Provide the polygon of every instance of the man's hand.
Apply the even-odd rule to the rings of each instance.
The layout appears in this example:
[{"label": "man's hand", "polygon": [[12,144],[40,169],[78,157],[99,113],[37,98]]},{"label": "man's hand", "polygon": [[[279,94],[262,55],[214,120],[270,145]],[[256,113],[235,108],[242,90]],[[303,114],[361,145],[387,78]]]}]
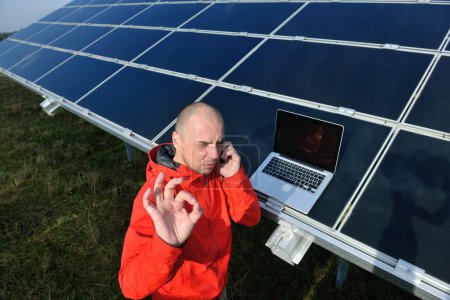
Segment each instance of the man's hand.
[{"label": "man's hand", "polygon": [[220,158],[224,161],[220,163],[220,174],[225,177],[230,177],[234,175],[239,171],[240,165],[240,157],[236,150],[234,148],[231,142],[227,141],[223,144],[223,149],[221,157]]},{"label": "man's hand", "polygon": [[[154,190],[155,205],[150,201],[151,189],[149,188],[145,193],[143,197],[143,203],[144,207],[153,220],[156,232],[160,238],[168,244],[174,247],[179,247],[185,242],[190,235],[196,222],[200,219],[203,211],[199,204],[193,195],[186,191],[180,191],[176,197],[174,197],[175,187],[183,182],[183,178],[175,178],[169,181],[166,185],[163,194],[162,187],[164,178],[164,174],[160,173],[155,181]],[[193,206],[192,212],[188,213],[184,207],[186,201]]]}]

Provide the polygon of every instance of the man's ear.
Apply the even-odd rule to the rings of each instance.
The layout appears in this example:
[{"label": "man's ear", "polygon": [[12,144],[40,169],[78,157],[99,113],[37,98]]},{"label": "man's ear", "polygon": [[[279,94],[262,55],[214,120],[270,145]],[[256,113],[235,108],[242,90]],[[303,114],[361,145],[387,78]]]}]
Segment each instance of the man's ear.
[{"label": "man's ear", "polygon": [[178,149],[180,145],[181,138],[179,134],[175,131],[173,131],[172,134],[172,141],[175,148],[176,149]]}]

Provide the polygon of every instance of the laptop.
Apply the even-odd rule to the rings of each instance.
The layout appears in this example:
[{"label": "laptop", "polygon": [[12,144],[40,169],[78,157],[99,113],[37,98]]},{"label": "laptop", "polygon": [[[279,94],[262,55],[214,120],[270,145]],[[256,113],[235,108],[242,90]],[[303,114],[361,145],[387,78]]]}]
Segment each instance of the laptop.
[{"label": "laptop", "polygon": [[282,110],[277,110],[273,150],[250,178],[252,184],[255,190],[267,198],[265,206],[280,212],[283,207],[287,206],[304,214],[308,214],[330,182],[335,172],[344,129],[342,125]]}]

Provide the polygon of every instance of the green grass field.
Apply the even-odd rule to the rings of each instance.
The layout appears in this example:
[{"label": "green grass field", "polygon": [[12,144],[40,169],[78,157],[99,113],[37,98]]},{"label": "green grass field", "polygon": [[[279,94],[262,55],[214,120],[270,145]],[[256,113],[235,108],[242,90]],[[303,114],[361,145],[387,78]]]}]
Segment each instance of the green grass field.
[{"label": "green grass field", "polygon": [[[146,154],[138,151],[135,162],[127,163],[123,142],[67,112],[62,110],[54,117],[47,116],[38,105],[43,99],[0,74],[0,266],[0,299],[122,299],[117,279],[123,240],[128,224],[134,197],[145,178]],[[351,266],[347,282],[341,290],[334,288],[337,257],[314,244],[298,267],[292,267],[273,255],[264,245],[276,225],[267,219],[254,228],[248,228],[238,225],[233,227],[234,241],[228,292],[229,299],[411,299],[415,297],[355,266]]]}]

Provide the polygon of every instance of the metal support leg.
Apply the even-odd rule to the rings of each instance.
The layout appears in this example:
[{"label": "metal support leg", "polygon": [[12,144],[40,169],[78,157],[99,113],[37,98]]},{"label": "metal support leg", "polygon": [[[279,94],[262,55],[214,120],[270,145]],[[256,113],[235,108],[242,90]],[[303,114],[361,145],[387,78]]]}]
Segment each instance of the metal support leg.
[{"label": "metal support leg", "polygon": [[342,288],[347,278],[349,266],[351,264],[346,260],[340,257],[338,257],[338,262],[337,271],[336,280],[335,284],[336,288]]},{"label": "metal support leg", "polygon": [[124,142],[126,151],[128,162],[130,162],[130,163],[134,161],[135,155],[135,148],[129,144],[125,143]]}]

